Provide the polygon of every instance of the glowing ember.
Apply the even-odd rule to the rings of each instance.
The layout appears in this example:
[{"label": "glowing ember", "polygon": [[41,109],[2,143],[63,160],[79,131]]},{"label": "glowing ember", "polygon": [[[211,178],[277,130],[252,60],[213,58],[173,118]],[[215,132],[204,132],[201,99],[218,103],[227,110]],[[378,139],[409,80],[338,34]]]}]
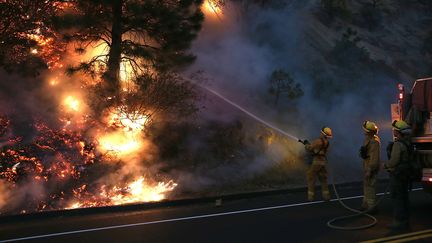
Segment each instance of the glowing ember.
[{"label": "glowing ember", "polygon": [[37,44],[37,48],[31,48],[30,53],[35,55],[38,54],[38,56],[45,60],[48,65],[48,69],[55,68],[60,68],[64,66],[60,61],[61,58],[59,53],[65,49],[65,44],[61,42],[55,34],[51,32],[48,34],[52,37],[45,36],[41,33],[41,29],[37,28],[27,33],[21,34],[28,39],[33,41]]},{"label": "glowing ember", "polygon": [[64,104],[69,110],[77,112],[78,110],[79,112],[80,102],[80,101],[74,97],[73,96],[69,96],[64,100]]}]

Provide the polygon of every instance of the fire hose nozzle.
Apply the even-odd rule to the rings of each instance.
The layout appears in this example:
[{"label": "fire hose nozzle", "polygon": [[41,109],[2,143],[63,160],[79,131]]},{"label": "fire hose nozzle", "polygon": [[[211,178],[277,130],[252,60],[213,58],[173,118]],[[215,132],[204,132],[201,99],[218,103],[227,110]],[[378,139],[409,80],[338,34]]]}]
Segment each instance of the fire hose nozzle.
[{"label": "fire hose nozzle", "polygon": [[300,140],[300,139],[297,141],[305,145],[307,145],[311,143],[309,141],[305,139],[306,140]]}]

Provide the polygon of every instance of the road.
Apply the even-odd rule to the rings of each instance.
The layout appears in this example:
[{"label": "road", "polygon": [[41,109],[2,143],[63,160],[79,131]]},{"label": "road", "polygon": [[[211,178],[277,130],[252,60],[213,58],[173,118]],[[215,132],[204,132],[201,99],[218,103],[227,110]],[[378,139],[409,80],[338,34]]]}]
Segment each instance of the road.
[{"label": "road", "polygon": [[[217,206],[215,202],[196,203],[188,205],[172,206],[142,210],[129,210],[117,212],[106,211],[75,216],[66,214],[53,217],[17,218],[13,220],[1,220],[0,225],[0,242],[11,242],[20,240],[30,242],[189,242],[357,242],[371,240],[382,239],[389,233],[386,226],[391,223],[391,201],[386,197],[379,206],[378,223],[373,227],[365,230],[351,231],[344,231],[331,229],[326,226],[326,222],[332,218],[349,214],[349,212],[341,207],[335,199],[329,202],[316,201],[312,202],[305,202],[306,191],[294,191],[289,193],[251,197],[233,200],[222,200],[221,206]],[[418,239],[414,242],[432,242],[432,196],[420,190],[411,191],[412,223],[412,229],[411,234],[395,237],[396,242],[403,242]],[[344,202],[354,207],[359,207],[361,200],[359,187],[348,187],[340,189],[341,197],[345,198]],[[365,218],[358,218],[345,222],[340,222],[346,225],[357,225],[370,222]]]}]

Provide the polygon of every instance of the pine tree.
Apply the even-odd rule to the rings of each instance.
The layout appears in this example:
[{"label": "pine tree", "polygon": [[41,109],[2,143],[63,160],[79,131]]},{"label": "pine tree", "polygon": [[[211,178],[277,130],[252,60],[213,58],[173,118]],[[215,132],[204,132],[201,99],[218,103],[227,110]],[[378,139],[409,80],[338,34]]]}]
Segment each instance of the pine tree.
[{"label": "pine tree", "polygon": [[119,73],[122,62],[128,62],[136,74],[140,75],[150,70],[166,72],[183,66],[190,63],[194,60],[194,56],[187,51],[200,29],[204,17],[200,8],[203,0],[77,0],[73,0],[75,8],[57,19],[57,27],[64,31],[66,40],[81,43],[77,51],[84,52],[91,44],[104,43],[109,47],[107,53],[94,57],[89,61],[68,69],[71,73],[79,71],[94,73],[100,70],[100,66],[104,67],[102,75],[106,90],[111,94],[117,94],[119,90]]},{"label": "pine tree", "polygon": [[300,84],[295,82],[293,78],[291,77],[290,73],[282,69],[278,69],[273,71],[269,80],[270,86],[269,93],[275,96],[274,106],[277,106],[279,101],[280,95],[284,93],[288,99],[293,100],[298,98],[304,95],[303,91]]}]

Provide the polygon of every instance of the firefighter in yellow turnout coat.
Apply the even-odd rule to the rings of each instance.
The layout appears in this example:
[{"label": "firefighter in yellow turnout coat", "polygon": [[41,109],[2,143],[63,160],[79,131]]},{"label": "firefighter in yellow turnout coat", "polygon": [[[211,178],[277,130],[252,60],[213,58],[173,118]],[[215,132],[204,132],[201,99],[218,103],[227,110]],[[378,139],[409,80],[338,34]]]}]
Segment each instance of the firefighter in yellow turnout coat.
[{"label": "firefighter in yellow turnout coat", "polygon": [[363,160],[364,179],[363,180],[363,191],[364,193],[363,202],[360,210],[375,210],[374,208],[376,204],[376,187],[377,175],[379,171],[380,163],[380,139],[377,135],[378,131],[378,128],[374,122],[369,121],[365,121],[362,126],[365,133],[365,140],[360,150],[360,156]]},{"label": "firefighter in yellow turnout coat", "polygon": [[315,140],[310,144],[305,144],[306,150],[313,154],[312,163],[309,167],[307,171],[308,197],[309,202],[315,199],[315,183],[317,177],[321,184],[322,196],[325,201],[330,200],[330,195],[328,187],[327,178],[327,152],[329,147],[329,143],[328,139],[332,137],[332,130],[327,127],[323,127],[321,130],[320,138]]}]

